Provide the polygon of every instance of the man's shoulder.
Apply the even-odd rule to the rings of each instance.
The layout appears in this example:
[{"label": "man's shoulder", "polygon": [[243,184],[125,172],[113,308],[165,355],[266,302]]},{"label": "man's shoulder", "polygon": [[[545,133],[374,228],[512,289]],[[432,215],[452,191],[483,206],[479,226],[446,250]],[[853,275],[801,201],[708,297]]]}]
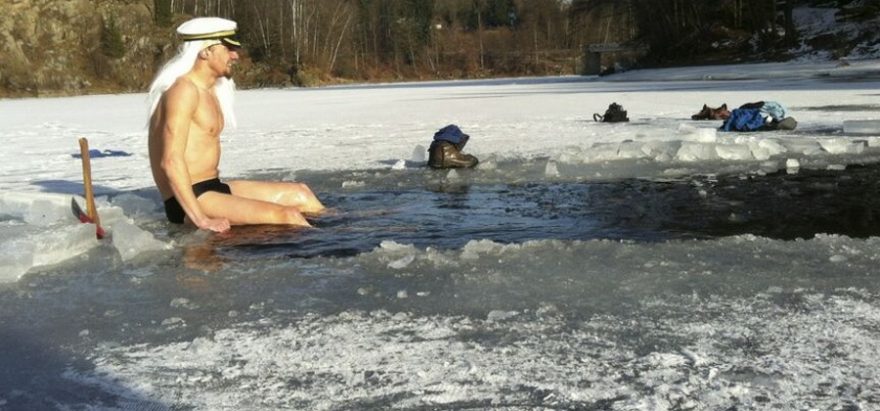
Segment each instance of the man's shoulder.
[{"label": "man's shoulder", "polygon": [[199,91],[197,86],[190,80],[185,77],[179,77],[165,92],[166,100],[179,103],[185,101],[192,101],[193,103],[197,103],[199,99]]},{"label": "man's shoulder", "polygon": [[176,79],[166,91],[166,93],[171,92],[197,92],[198,88],[193,81],[188,78],[184,76],[181,76]]}]

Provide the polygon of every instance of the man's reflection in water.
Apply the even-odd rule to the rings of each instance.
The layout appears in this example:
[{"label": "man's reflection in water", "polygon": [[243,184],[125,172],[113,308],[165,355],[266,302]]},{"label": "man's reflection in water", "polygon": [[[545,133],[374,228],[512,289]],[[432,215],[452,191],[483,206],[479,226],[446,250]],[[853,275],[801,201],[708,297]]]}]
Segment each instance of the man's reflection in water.
[{"label": "man's reflection in water", "polygon": [[[210,233],[202,231],[195,233],[181,241],[183,248],[183,263],[186,268],[207,273],[213,273],[223,269],[230,260],[229,256],[224,255],[222,249],[269,246],[274,243],[290,241],[291,236],[296,236],[304,230],[304,228],[272,225],[253,225],[251,226],[234,226],[226,233]],[[203,280],[193,279],[183,275],[178,275],[180,280],[186,282],[197,282]]]},{"label": "man's reflection in water", "polygon": [[197,244],[184,246],[183,262],[185,267],[192,270],[202,271],[207,273],[219,271],[226,264],[226,259],[218,255],[216,245],[204,243],[206,244]]}]

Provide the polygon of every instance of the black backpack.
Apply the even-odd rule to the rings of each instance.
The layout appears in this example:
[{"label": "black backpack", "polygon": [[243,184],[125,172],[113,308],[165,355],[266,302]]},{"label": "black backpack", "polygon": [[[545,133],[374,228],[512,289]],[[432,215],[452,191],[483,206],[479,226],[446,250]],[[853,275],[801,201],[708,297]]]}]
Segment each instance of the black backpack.
[{"label": "black backpack", "polygon": [[628,122],[627,111],[620,105],[616,103],[609,104],[609,106],[604,115],[602,115],[595,113],[593,117],[595,121],[602,122]]}]

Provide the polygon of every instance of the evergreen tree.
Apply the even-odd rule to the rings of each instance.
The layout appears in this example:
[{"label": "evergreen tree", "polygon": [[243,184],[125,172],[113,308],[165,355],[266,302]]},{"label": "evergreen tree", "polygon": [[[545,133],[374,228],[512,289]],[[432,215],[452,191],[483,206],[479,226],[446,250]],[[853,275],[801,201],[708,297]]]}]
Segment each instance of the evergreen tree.
[{"label": "evergreen tree", "polygon": [[105,56],[116,59],[123,57],[125,54],[125,48],[122,36],[116,24],[115,19],[111,16],[110,18],[102,22],[102,28],[100,36],[100,41],[101,51]]},{"label": "evergreen tree", "polygon": [[423,46],[429,43],[431,35],[431,30],[434,13],[435,4],[434,0],[409,0],[407,3],[407,10],[412,18],[417,40],[419,45]]},{"label": "evergreen tree", "polygon": [[171,0],[154,0],[154,10],[155,8],[154,16],[155,22],[158,26],[163,27],[170,27],[172,23],[172,12],[171,8],[172,2]]}]

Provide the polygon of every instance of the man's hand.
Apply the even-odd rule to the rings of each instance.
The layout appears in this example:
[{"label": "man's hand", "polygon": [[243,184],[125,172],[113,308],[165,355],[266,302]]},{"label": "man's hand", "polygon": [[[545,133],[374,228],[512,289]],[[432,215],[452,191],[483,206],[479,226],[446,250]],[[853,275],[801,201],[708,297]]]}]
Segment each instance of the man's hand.
[{"label": "man's hand", "polygon": [[216,232],[224,232],[230,230],[230,225],[229,220],[225,218],[205,218],[204,220],[196,224],[199,229],[209,230]]}]

